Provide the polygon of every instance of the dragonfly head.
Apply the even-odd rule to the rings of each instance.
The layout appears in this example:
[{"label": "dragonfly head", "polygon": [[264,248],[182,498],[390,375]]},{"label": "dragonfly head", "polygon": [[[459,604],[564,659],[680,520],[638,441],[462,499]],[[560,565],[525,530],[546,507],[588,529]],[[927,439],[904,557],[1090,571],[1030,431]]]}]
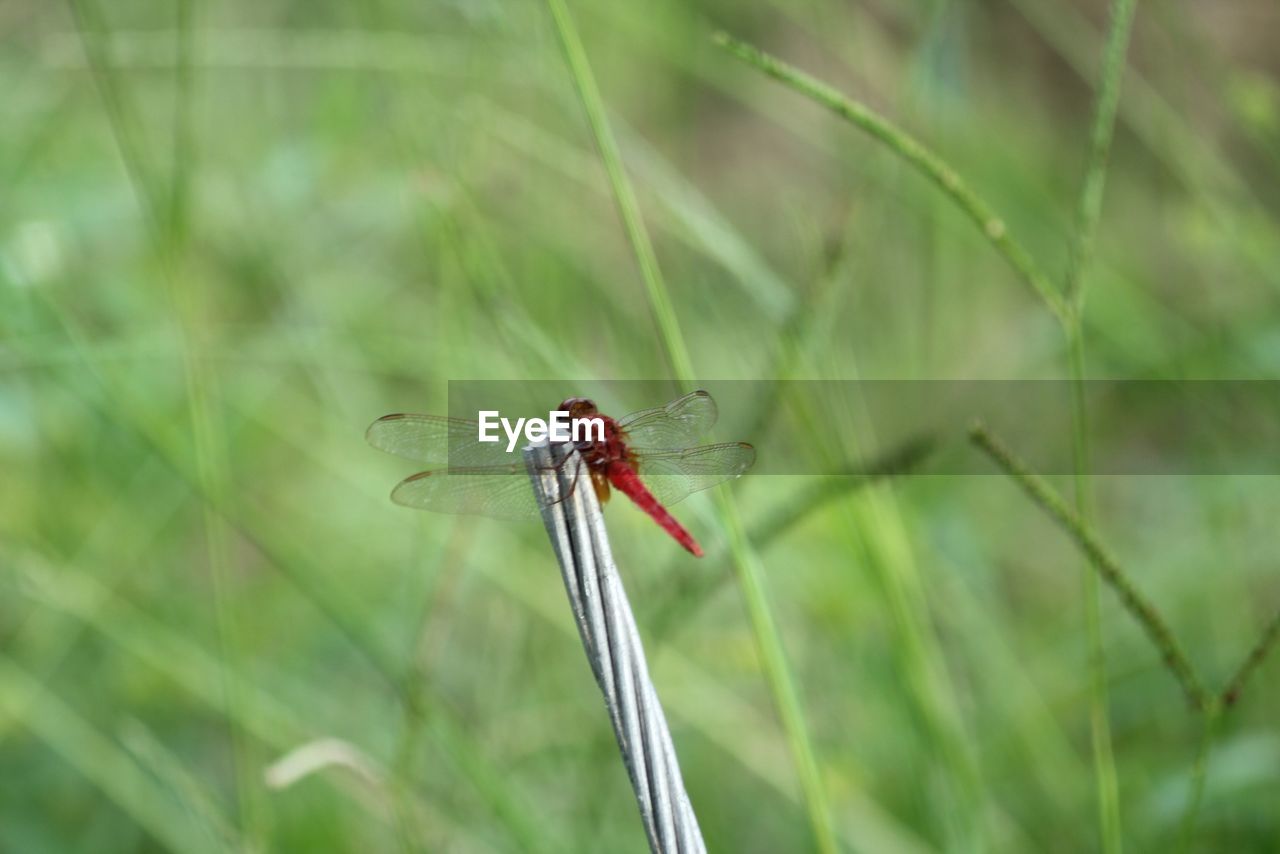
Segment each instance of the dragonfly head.
[{"label": "dragonfly head", "polygon": [[572,419],[591,417],[599,414],[596,405],[591,399],[576,397],[564,400],[557,409],[560,411],[567,411]]}]

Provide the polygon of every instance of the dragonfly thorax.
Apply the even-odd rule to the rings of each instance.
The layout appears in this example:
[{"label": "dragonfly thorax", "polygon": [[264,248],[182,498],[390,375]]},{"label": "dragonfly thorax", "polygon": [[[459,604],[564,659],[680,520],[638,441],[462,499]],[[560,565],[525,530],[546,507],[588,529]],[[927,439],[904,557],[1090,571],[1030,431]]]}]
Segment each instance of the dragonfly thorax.
[{"label": "dragonfly thorax", "polygon": [[[574,446],[586,464],[593,470],[602,472],[610,464],[618,461],[629,462],[630,454],[627,446],[625,434],[615,419],[600,413],[594,402],[586,398],[569,398],[562,402],[558,409],[568,413],[572,420],[599,419],[604,424],[603,439],[593,438],[577,441]],[[591,431],[583,431],[581,435],[592,436]]]}]

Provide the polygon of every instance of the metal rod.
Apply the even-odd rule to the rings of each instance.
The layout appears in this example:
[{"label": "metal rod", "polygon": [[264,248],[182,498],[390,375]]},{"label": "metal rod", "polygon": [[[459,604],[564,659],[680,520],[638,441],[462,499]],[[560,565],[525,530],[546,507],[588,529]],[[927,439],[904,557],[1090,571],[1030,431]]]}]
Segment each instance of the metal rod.
[{"label": "metal rod", "polygon": [[705,854],[705,844],[686,792],[665,716],[648,672],[644,652],[632,611],[612,557],[599,503],[584,464],[569,445],[560,444],[525,447],[523,456],[542,509],[543,520],[559,563],[565,587],[587,657],[603,696],[635,795],[651,850],[657,854]]}]

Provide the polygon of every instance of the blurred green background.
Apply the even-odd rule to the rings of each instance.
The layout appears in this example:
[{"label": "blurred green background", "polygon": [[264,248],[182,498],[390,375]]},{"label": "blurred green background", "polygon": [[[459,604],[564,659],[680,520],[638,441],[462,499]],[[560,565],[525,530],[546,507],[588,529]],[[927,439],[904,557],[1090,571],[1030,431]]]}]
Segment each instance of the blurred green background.
[{"label": "blurred green background", "polygon": [[[549,14],[543,4],[484,2],[4,2],[0,11],[0,850],[19,852],[192,850],[646,851],[632,795],[540,526],[430,516],[391,505],[388,489],[412,469],[365,446],[363,428],[386,411],[445,411],[447,379],[664,378],[671,369]],[[1052,318],[951,203],[883,147],[713,45],[717,28],[758,44],[887,114],[936,149],[990,201],[1055,280],[1061,276],[1084,159],[1107,8],[1096,0],[680,2],[571,4],[697,371],[704,379],[1065,377],[1066,345]],[[749,476],[732,487],[802,708],[836,838],[850,852],[1092,850],[1100,846],[1080,554],[1005,477],[908,477],[806,503],[811,478]],[[1280,369],[1280,10],[1271,2],[1139,4],[1084,324],[1089,376],[1273,378]],[[695,562],[621,501],[608,522],[701,824],[712,851],[812,851],[815,838],[714,500],[696,495],[676,511],[709,551]],[[1262,477],[1092,478],[1098,530],[1165,617],[1211,689],[1227,680],[1280,604],[1275,558],[1276,482]],[[1129,850],[1160,850],[1180,839],[1202,727],[1131,617],[1105,588],[1099,596],[1121,824]],[[1280,663],[1268,660],[1220,722],[1190,843],[1197,850],[1274,850],[1280,843]],[[859,440],[842,418],[812,452]]]}]

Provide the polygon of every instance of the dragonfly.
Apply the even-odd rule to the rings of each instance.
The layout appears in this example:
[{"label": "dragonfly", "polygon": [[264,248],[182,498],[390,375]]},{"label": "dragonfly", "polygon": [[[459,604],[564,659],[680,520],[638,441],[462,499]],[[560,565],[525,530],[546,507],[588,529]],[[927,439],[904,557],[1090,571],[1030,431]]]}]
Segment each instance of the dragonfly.
[{"label": "dragonfly", "polygon": [[[604,423],[604,436],[573,443],[581,464],[575,468],[565,496],[572,495],[584,470],[601,504],[607,502],[612,488],[623,494],[696,558],[704,554],[696,540],[666,509],[687,496],[743,474],[755,463],[755,449],[744,441],[697,445],[697,441],[711,429],[719,414],[710,393],[698,389],[663,406],[642,410],[616,420],[599,412],[593,400],[578,397],[564,400],[557,411],[567,412],[571,421],[597,417]],[[501,443],[479,442],[478,421],[432,415],[397,413],[381,417],[370,426],[365,437],[377,449],[418,462],[442,467],[420,472],[404,479],[392,490],[391,499],[400,505],[442,513],[479,515],[506,520],[539,519],[542,510],[523,463],[513,463]]]}]

